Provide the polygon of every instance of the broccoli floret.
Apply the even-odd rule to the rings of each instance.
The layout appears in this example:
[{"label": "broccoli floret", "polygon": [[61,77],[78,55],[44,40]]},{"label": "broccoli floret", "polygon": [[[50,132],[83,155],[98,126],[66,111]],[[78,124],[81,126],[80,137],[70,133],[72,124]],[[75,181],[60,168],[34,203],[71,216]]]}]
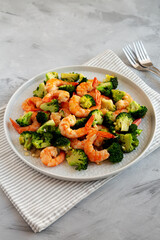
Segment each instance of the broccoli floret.
[{"label": "broccoli floret", "polygon": [[113,89],[117,88],[118,84],[118,82],[117,77],[112,76],[108,75],[106,75],[106,79],[105,77],[104,82],[111,82],[112,83],[112,87]]},{"label": "broccoli floret", "polygon": [[111,94],[111,90],[113,87],[112,83],[111,82],[107,82],[105,83],[101,83],[96,87],[102,94],[106,96],[110,96]]},{"label": "broccoli floret", "polygon": [[132,124],[133,120],[132,116],[128,113],[124,112],[121,112],[116,118],[116,120],[114,124],[115,124],[115,130],[118,131],[122,131],[120,132],[124,131],[127,132],[129,130],[129,126]]},{"label": "broccoli floret", "polygon": [[99,124],[97,125],[101,125],[103,122],[103,114],[100,110],[96,109],[94,110],[93,110],[89,113],[88,118],[89,119],[92,115],[96,116],[94,117],[93,126]]},{"label": "broccoli floret", "polygon": [[117,163],[121,161],[122,161],[123,157],[123,152],[120,144],[116,142],[113,142],[111,146],[107,149],[110,155],[109,157],[109,161],[113,163]]},{"label": "broccoli floret", "polygon": [[129,131],[127,132],[132,133],[136,135],[140,135],[142,131],[142,130],[137,128],[139,127],[135,124],[131,124],[129,128]]},{"label": "broccoli floret", "polygon": [[73,149],[67,153],[66,158],[67,161],[70,166],[76,166],[76,168],[75,169],[80,171],[81,170],[86,170],[88,166],[88,158],[84,151],[80,149]]},{"label": "broccoli floret", "polygon": [[112,113],[114,112],[108,111],[104,116],[104,125],[107,127],[109,127],[111,124],[112,126],[115,120],[116,119],[114,114]]},{"label": "broccoli floret", "polygon": [[75,86],[71,85],[63,85],[59,87],[59,90],[63,90],[69,92],[70,94],[71,97],[74,91],[75,93],[75,88],[76,90]]},{"label": "broccoli floret", "polygon": [[142,106],[136,102],[134,101],[132,101],[128,107],[127,110],[128,108],[129,114],[130,112],[132,116],[135,120],[136,119],[144,117],[147,111],[148,110],[146,106]]},{"label": "broccoli floret", "polygon": [[84,95],[80,98],[80,106],[85,109],[87,109],[93,106],[96,106],[96,103],[94,99],[91,95],[86,94]]},{"label": "broccoli floret", "polygon": [[47,147],[51,145],[50,140],[51,142],[51,136],[48,137],[48,133],[45,134],[47,134],[46,136],[38,134],[39,133],[33,132],[32,135],[32,143],[35,148],[39,149]]},{"label": "broccoli floret", "polygon": [[83,82],[87,82],[88,80],[83,74],[79,74],[79,84]]},{"label": "broccoli floret", "polygon": [[74,73],[61,73],[61,79],[68,82],[74,82],[78,81],[79,77],[79,75],[80,74],[76,73],[72,72]]},{"label": "broccoli floret", "polygon": [[44,112],[38,112],[36,116],[37,121],[42,124],[49,120],[49,114],[48,114]]},{"label": "broccoli floret", "polygon": [[60,136],[58,135],[62,135],[61,134],[60,130],[58,126],[54,126],[53,129],[53,133],[55,137]]},{"label": "broccoli floret", "polygon": [[136,136],[135,134],[128,133],[126,134],[120,134],[120,144],[121,142],[123,152],[124,152],[128,153],[132,151],[139,145],[139,141]]},{"label": "broccoli floret", "polygon": [[76,129],[84,127],[87,122],[88,118],[78,118],[80,119],[76,119],[76,122],[75,125],[71,128]]},{"label": "broccoli floret", "polygon": [[41,126],[37,131],[37,133],[42,134],[48,132],[54,132],[55,127],[54,129],[55,125],[55,124],[53,120],[50,120],[48,121]]},{"label": "broccoli floret", "polygon": [[47,111],[54,112],[58,112],[59,110],[59,104],[57,99],[54,99],[50,102],[41,104],[40,107],[42,110]]},{"label": "broccoli floret", "polygon": [[111,90],[113,101],[116,102],[120,100],[124,97],[126,93],[123,91],[121,91],[117,89],[118,90],[113,89]]},{"label": "broccoli floret", "polygon": [[24,131],[24,132],[20,134],[19,141],[21,145],[24,145],[24,148],[28,150],[30,150],[32,147],[32,136],[33,132],[29,131]]},{"label": "broccoli floret", "polygon": [[57,78],[58,80],[58,73],[56,72],[48,72],[46,75],[46,81],[50,79]]},{"label": "broccoli floret", "polygon": [[27,126],[31,124],[31,117],[33,113],[34,112],[28,112],[22,116],[18,119],[15,121],[22,127],[23,127]]},{"label": "broccoli floret", "polygon": [[52,145],[59,148],[60,149],[64,151],[69,151],[71,148],[69,139],[61,135],[60,135],[56,137],[57,138],[52,141]]},{"label": "broccoli floret", "polygon": [[103,144],[103,148],[106,149],[110,146],[115,142],[118,142],[118,138],[111,138],[109,139],[104,139]]},{"label": "broccoli floret", "polygon": [[110,111],[115,111],[116,109],[116,107],[111,99],[108,99],[108,100],[104,98],[102,98],[101,103],[101,107],[102,109],[105,108]]},{"label": "broccoli floret", "polygon": [[47,93],[47,91],[44,83],[40,83],[36,90],[34,91],[33,92],[33,96],[43,98]]}]

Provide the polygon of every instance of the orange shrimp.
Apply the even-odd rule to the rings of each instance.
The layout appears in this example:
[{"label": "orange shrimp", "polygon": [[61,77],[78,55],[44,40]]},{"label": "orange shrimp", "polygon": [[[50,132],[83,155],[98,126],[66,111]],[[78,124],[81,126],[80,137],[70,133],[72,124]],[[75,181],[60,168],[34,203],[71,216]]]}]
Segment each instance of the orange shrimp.
[{"label": "orange shrimp", "polygon": [[95,91],[96,94],[95,95],[96,106],[94,106],[88,109],[85,109],[80,106],[80,98],[82,97],[75,95],[73,95],[69,102],[69,108],[70,112],[76,116],[77,117],[87,117],[88,115],[92,110],[99,109],[101,108],[101,94],[96,88]]},{"label": "orange shrimp", "polygon": [[49,93],[45,95],[45,96],[42,100],[44,103],[49,102],[53,99],[56,98],[57,98],[59,103],[68,101],[70,97],[70,96],[69,92],[61,90],[57,90],[55,91],[49,92]]},{"label": "orange shrimp", "polygon": [[114,112],[113,113],[114,116],[116,117],[119,113],[124,112],[128,112],[128,110],[126,109],[120,109],[118,110],[117,110]]},{"label": "orange shrimp", "polygon": [[68,82],[58,79],[50,79],[46,82],[46,86],[47,92],[49,92],[53,91],[58,90],[58,87],[64,85],[74,85],[74,86],[78,85],[78,83],[72,82]]},{"label": "orange shrimp", "polygon": [[59,128],[62,135],[69,138],[78,138],[83,136],[87,134],[87,133],[91,127],[94,119],[94,116],[91,116],[89,120],[87,122],[85,126],[86,127],[84,127],[74,130],[70,128],[75,125],[76,121],[76,117],[74,115],[70,115],[62,119],[59,125]]},{"label": "orange shrimp", "polygon": [[41,151],[40,156],[40,158],[43,164],[49,167],[54,167],[58,165],[64,161],[65,159],[65,155],[64,151],[60,151],[59,156],[58,153],[57,148],[56,148],[52,146],[51,147],[47,147]]},{"label": "orange shrimp", "polygon": [[88,136],[87,134],[87,139],[84,146],[84,150],[86,154],[91,162],[94,162],[98,164],[103,161],[107,159],[108,157],[109,159],[109,154],[107,150],[106,149],[99,151],[94,149],[94,148],[93,144],[97,137],[98,136],[100,136],[108,138],[114,138],[116,137],[112,134],[108,132],[96,131],[98,130],[93,129],[91,131],[90,129]]},{"label": "orange shrimp", "polygon": [[70,140],[71,144],[71,147],[74,149],[80,149],[84,150],[84,146],[86,142],[86,139],[85,139],[81,141],[77,139],[72,139]]},{"label": "orange shrimp", "polygon": [[10,118],[10,120],[12,124],[12,125],[19,134],[20,134],[25,131],[32,131],[34,132],[38,130],[38,129],[41,125],[37,120],[36,118],[37,112],[34,112],[31,117],[32,123],[31,125],[24,127],[20,127],[14,120]]},{"label": "orange shrimp", "polygon": [[27,112],[32,111],[38,111],[41,109],[39,108],[42,103],[42,99],[38,97],[29,97],[31,98],[27,98],[22,104],[22,109]]},{"label": "orange shrimp", "polygon": [[129,106],[129,105],[133,100],[131,96],[127,93],[126,93],[124,97],[123,96],[122,100],[120,100],[117,102],[115,104],[118,110],[119,109],[124,109]]}]

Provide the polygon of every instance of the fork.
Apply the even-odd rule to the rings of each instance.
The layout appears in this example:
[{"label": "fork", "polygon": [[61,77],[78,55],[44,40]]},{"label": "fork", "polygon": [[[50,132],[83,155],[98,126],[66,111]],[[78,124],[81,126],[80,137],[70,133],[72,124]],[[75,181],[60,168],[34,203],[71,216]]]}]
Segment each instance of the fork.
[{"label": "fork", "polygon": [[160,70],[157,68],[153,66],[153,64],[150,59],[144,46],[142,42],[143,41],[138,41],[134,43],[133,44],[134,48],[139,62],[142,66],[146,67],[150,67],[155,70],[159,72],[160,72]]},{"label": "fork", "polygon": [[160,77],[160,73],[157,72],[147,67],[144,67],[139,63],[137,58],[130,45],[126,45],[123,49],[124,52],[131,65],[136,69],[142,71],[149,71],[155,74]]}]

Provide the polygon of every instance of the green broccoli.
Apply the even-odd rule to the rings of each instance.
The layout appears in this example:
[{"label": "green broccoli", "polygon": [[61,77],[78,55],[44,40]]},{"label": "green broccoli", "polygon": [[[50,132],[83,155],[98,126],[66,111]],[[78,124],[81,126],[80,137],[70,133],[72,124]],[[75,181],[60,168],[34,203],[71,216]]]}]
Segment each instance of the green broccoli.
[{"label": "green broccoli", "polygon": [[36,116],[37,121],[42,124],[49,120],[49,114],[48,114],[44,112],[38,112]]},{"label": "green broccoli", "polygon": [[58,112],[59,110],[59,104],[57,99],[54,99],[50,102],[41,104],[40,107],[42,110],[47,111],[54,112]]},{"label": "green broccoli", "polygon": [[30,150],[32,147],[32,136],[33,132],[29,131],[24,131],[24,132],[20,134],[19,139],[20,144],[25,146],[23,147],[28,150]]},{"label": "green broccoli", "polygon": [[113,89],[111,90],[113,101],[116,102],[120,100],[124,97],[126,93],[123,91],[121,91],[117,89],[118,90]]},{"label": "green broccoli", "polygon": [[57,78],[58,80],[58,73],[56,72],[48,72],[46,75],[46,81],[50,79],[52,79]]},{"label": "green broccoli", "polygon": [[77,120],[76,118],[76,122],[75,125],[71,128],[76,129],[84,127],[87,122],[88,118],[78,118]]},{"label": "green broccoli", "polygon": [[22,116],[18,119],[15,121],[22,127],[29,126],[31,123],[31,119],[33,112],[28,112]]},{"label": "green broccoli", "polygon": [[112,88],[115,89],[117,88],[118,84],[118,82],[117,77],[106,75],[106,77],[104,81],[105,82],[111,82],[112,84]]},{"label": "green broccoli", "polygon": [[120,144],[121,142],[123,152],[124,152],[128,153],[132,151],[139,145],[139,141],[136,136],[137,135],[130,133],[126,133],[128,134],[120,134]]},{"label": "green broccoli", "polygon": [[69,151],[71,148],[69,139],[61,135],[57,136],[52,142],[52,145],[59,148],[60,149],[64,151]]},{"label": "green broccoli", "polygon": [[32,143],[34,147],[38,149],[45,148],[49,146],[51,146],[51,137],[48,137],[48,132],[47,134],[46,132],[47,136],[41,135],[35,132],[33,132],[32,135]]},{"label": "green broccoli", "polygon": [[75,93],[75,88],[76,90],[75,86],[71,85],[63,85],[59,87],[59,90],[63,90],[69,92],[70,94],[71,97],[74,91]]},{"label": "green broccoli", "polygon": [[80,149],[73,149],[67,153],[66,158],[67,161],[70,166],[76,166],[76,168],[75,169],[80,171],[81,170],[86,170],[88,166],[88,158],[84,151]]},{"label": "green broccoli", "polygon": [[134,119],[136,119],[144,117],[147,111],[148,110],[146,106],[142,106],[136,102],[134,101],[132,101],[129,105],[127,109]]},{"label": "green broccoli", "polygon": [[58,126],[54,126],[53,129],[53,131],[54,137],[58,137],[62,135],[61,134],[60,130]]},{"label": "green broccoli", "polygon": [[34,92],[33,90],[33,95],[34,97],[38,97],[43,98],[47,93],[47,91],[44,83],[40,83],[36,90]]},{"label": "green broccoli", "polygon": [[94,110],[93,110],[89,113],[88,118],[89,119],[93,114],[95,117],[93,122],[93,126],[99,124],[97,125],[101,125],[103,122],[103,114],[100,110],[96,109]]},{"label": "green broccoli", "polygon": [[79,74],[79,84],[83,82],[87,82],[88,80],[83,74]]},{"label": "green broccoli", "polygon": [[96,106],[96,103],[94,99],[91,95],[86,94],[84,95],[80,98],[80,106],[85,109],[91,108],[92,106]]},{"label": "green broccoli", "polygon": [[107,114],[104,115],[104,125],[107,127],[109,127],[111,124],[112,126],[115,120],[116,119],[114,114],[112,113],[114,112],[109,111],[105,113]]},{"label": "green broccoli", "polygon": [[137,128],[139,127],[135,124],[131,124],[129,128],[129,131],[127,132],[132,133],[136,135],[140,135],[142,131],[142,130]]},{"label": "green broccoli", "polygon": [[61,79],[64,81],[70,82],[74,82],[78,81],[79,78],[79,74],[77,73],[71,72],[73,73],[61,73]]},{"label": "green broccoli", "polygon": [[120,144],[116,142],[113,142],[111,146],[107,147],[109,148],[107,149],[110,155],[109,157],[109,161],[113,163],[117,163],[121,161],[122,161],[123,157],[123,152]]},{"label": "green broccoli", "polygon": [[105,108],[110,111],[115,111],[116,109],[116,107],[111,99],[108,99],[102,98],[101,103],[101,107],[102,109]]},{"label": "green broccoli", "polygon": [[106,149],[110,146],[115,142],[117,143],[118,142],[118,138],[112,138],[108,139],[104,139],[103,144],[103,149]]},{"label": "green broccoli", "polygon": [[128,113],[124,112],[121,112],[116,118],[116,120],[114,124],[115,126],[115,130],[118,131],[122,131],[120,132],[124,131],[127,132],[129,130],[129,126],[132,124],[133,120],[132,116]]},{"label": "green broccoli", "polygon": [[54,129],[55,125],[55,124],[53,120],[50,120],[46,122],[37,130],[37,133],[42,134],[48,132],[54,132],[55,127]]},{"label": "green broccoli", "polygon": [[105,83],[101,83],[96,87],[102,94],[106,96],[110,96],[111,94],[111,90],[113,87],[112,83],[111,82],[107,82]]}]

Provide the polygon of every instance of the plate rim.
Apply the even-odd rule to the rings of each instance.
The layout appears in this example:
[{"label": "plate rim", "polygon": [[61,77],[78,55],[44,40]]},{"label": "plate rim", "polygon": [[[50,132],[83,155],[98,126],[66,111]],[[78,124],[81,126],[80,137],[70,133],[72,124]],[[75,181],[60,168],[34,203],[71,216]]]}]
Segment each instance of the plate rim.
[{"label": "plate rim", "polygon": [[152,130],[152,134],[151,139],[147,146],[136,159],[124,166],[119,169],[118,169],[113,172],[94,177],[85,178],[66,177],[58,176],[51,173],[49,173],[44,170],[40,169],[25,159],[16,149],[12,143],[9,137],[9,132],[7,128],[7,121],[6,117],[8,110],[8,108],[14,97],[27,83],[31,82],[35,79],[39,77],[39,76],[51,71],[56,71],[60,70],[64,68],[74,68],[79,67],[90,68],[98,70],[103,70],[111,72],[120,76],[128,80],[134,84],[139,88],[141,88],[134,81],[120,73],[117,72],[109,69],[110,68],[102,68],[93,66],[81,65],[71,65],[67,66],[63,66],[45,71],[42,72],[34,76],[21,85],[15,92],[11,97],[6,106],[3,123],[5,135],[8,142],[10,146],[16,155],[25,163],[30,167],[40,173],[53,178],[60,180],[70,181],[85,182],[98,180],[107,178],[118,174],[134,164],[138,162],[145,153],[150,146],[153,141],[155,134],[155,133],[157,122],[155,109],[151,101],[145,92],[141,89],[147,98],[152,108],[154,115],[154,129]]}]

